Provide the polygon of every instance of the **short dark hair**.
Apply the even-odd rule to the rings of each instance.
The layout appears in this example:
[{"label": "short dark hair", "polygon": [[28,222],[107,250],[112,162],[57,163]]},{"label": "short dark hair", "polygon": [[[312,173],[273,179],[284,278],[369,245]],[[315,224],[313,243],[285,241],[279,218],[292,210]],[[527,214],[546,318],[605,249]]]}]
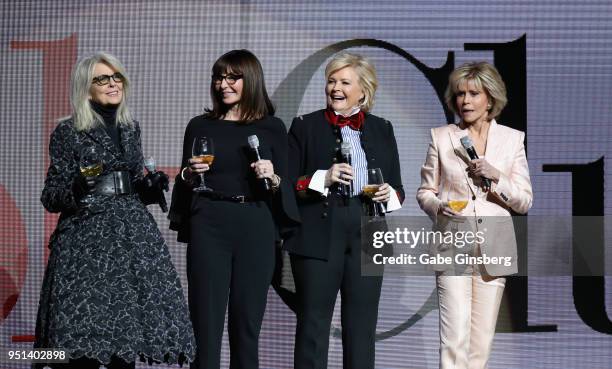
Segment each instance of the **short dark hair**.
[{"label": "short dark hair", "polygon": [[[217,76],[229,73],[242,76],[243,82],[243,88],[240,103],[240,121],[248,123],[254,120],[261,119],[269,115],[274,115],[275,109],[268,95],[265,85],[263,70],[259,61],[253,53],[245,49],[230,51],[222,55],[214,64],[212,68],[212,76]],[[213,78],[211,76],[210,93],[211,99],[213,104],[212,109],[206,109],[206,118],[217,119],[224,117],[229,108],[223,104],[221,95],[217,92]]]}]

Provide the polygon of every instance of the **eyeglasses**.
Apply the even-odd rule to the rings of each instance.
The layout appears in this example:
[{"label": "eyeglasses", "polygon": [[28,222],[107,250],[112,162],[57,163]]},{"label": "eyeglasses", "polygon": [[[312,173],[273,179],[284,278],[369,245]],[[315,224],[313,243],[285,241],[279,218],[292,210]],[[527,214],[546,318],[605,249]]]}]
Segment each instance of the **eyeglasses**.
[{"label": "eyeglasses", "polygon": [[233,85],[239,80],[243,78],[243,76],[241,75],[232,74],[228,74],[226,75],[214,75],[212,76],[212,80],[215,85],[220,85],[225,78],[226,83],[229,85]]},{"label": "eyeglasses", "polygon": [[117,72],[112,75],[100,75],[93,78],[92,83],[94,83],[100,86],[108,85],[110,82],[111,77],[115,83],[123,83],[125,79],[125,78],[121,73]]}]

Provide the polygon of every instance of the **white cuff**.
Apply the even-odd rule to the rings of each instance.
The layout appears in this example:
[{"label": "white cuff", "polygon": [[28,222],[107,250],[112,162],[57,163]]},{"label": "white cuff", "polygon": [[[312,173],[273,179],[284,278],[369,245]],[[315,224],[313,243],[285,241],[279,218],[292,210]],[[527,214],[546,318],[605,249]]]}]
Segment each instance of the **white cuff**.
[{"label": "white cuff", "polygon": [[396,191],[392,188],[394,187],[389,186],[391,189],[390,198],[386,205],[386,210],[390,212],[391,211],[397,210],[401,208],[402,206]]},{"label": "white cuff", "polygon": [[329,191],[329,188],[325,187],[325,178],[327,171],[325,170],[317,170],[313,175],[311,178],[308,188],[315,191],[320,192],[323,196],[327,196]]}]

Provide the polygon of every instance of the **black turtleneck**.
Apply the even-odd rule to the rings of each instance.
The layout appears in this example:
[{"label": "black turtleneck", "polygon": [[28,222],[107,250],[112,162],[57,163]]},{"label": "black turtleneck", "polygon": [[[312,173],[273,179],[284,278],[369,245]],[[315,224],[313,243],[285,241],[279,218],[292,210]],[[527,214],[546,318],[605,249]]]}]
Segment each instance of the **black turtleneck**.
[{"label": "black turtleneck", "polygon": [[116,116],[118,105],[102,105],[90,99],[90,103],[94,111],[99,114],[102,118],[104,122],[104,128],[107,133],[110,137],[117,148],[121,148],[120,141],[120,137],[119,130],[118,126],[116,122]]}]

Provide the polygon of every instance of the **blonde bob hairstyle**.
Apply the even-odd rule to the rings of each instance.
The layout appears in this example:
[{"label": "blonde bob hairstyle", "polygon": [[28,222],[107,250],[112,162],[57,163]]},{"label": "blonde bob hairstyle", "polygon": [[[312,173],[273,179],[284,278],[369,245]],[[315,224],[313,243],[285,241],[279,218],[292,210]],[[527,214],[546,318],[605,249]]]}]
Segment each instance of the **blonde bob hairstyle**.
[{"label": "blonde bob hairstyle", "polygon": [[378,86],[378,82],[375,69],[372,63],[361,55],[344,52],[334,56],[327,65],[325,69],[325,75],[326,81],[334,73],[346,67],[352,67],[358,77],[358,82],[364,93],[364,97],[360,102],[359,106],[362,111],[367,112],[373,108],[374,104],[374,96]]},{"label": "blonde bob hairstyle", "polygon": [[92,109],[90,102],[90,92],[96,64],[103,63],[107,65],[115,71],[120,73],[124,76],[123,84],[123,95],[122,100],[118,107],[116,116],[117,124],[131,126],[133,123],[126,101],[130,86],[130,81],[123,65],[117,58],[110,54],[103,52],[98,52],[81,58],[75,65],[71,73],[70,92],[70,99],[72,110],[72,117],[75,127],[78,131],[88,131],[100,124],[104,124],[101,116]]},{"label": "blonde bob hairstyle", "polygon": [[454,70],[449,76],[448,85],[445,94],[445,100],[447,107],[459,116],[459,113],[456,102],[457,93],[460,85],[467,81],[473,81],[476,87],[483,90],[486,94],[488,98],[490,106],[488,109],[488,120],[496,118],[507,104],[506,87],[499,73],[495,67],[487,62],[482,61],[480,62],[470,62],[462,65]]}]

